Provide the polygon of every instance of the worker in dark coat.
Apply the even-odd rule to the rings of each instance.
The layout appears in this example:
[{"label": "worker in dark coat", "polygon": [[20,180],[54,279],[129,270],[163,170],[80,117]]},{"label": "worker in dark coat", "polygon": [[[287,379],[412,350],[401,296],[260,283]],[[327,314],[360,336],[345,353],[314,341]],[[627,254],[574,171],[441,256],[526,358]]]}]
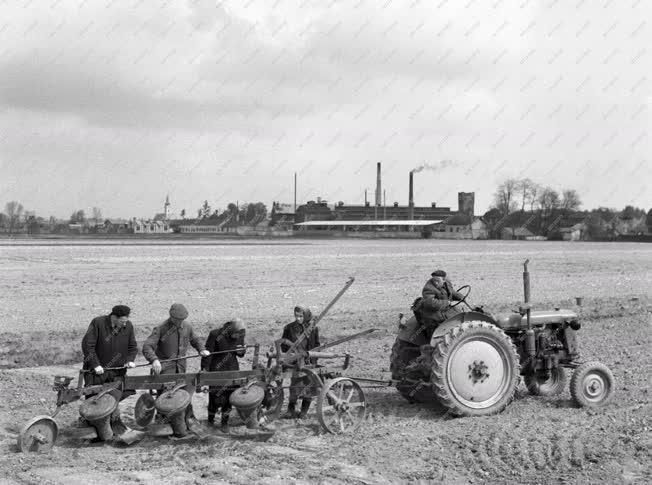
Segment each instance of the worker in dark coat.
[{"label": "worker in dark coat", "polygon": [[182,359],[171,362],[160,363],[162,361],[185,357],[190,343],[202,356],[208,355],[201,340],[196,334],[191,324],[185,321],[188,315],[187,309],[181,303],[176,303],[171,306],[168,319],[156,326],[143,345],[142,351],[145,358],[150,362],[154,374],[163,374],[186,373],[186,360]]},{"label": "worker in dark coat", "polygon": [[[204,349],[204,345],[196,334],[191,324],[187,322],[188,312],[185,306],[179,303],[174,303],[169,310],[169,318],[155,327],[143,345],[142,351],[145,358],[150,362],[153,374],[173,374],[186,372],[186,359],[182,358],[186,356],[188,346],[192,345],[200,355],[206,356],[210,353]],[[186,410],[187,421],[194,422],[194,411],[191,403]],[[187,386],[186,390],[192,394],[195,390]],[[160,362],[180,358],[171,362]]]},{"label": "worker in dark coat", "polygon": [[[109,315],[96,317],[91,322],[81,344],[84,360],[83,367],[85,371],[84,376],[85,386],[101,385],[106,383],[119,381],[123,382],[128,368],[133,368],[138,349],[134,333],[133,325],[129,319],[130,309],[127,305],[115,305]],[[118,404],[110,419],[110,423],[116,434],[121,434],[130,429],[121,421],[120,408]],[[120,388],[109,392],[118,402],[135,393],[133,392],[123,392]],[[90,399],[98,393],[86,394],[86,399]],[[88,423],[80,417],[80,425],[86,426]],[[115,370],[107,369],[119,368]]]},{"label": "worker in dark coat", "polygon": [[[206,350],[211,353],[220,352],[220,353],[202,358],[201,365],[202,371],[214,372],[219,371],[239,371],[239,365],[238,358],[244,356],[246,351],[244,341],[246,330],[243,322],[239,317],[227,322],[220,328],[210,332],[205,345]],[[209,390],[208,413],[208,422],[213,426],[217,410],[221,411],[221,431],[229,433],[229,415],[231,410],[230,397],[237,386],[211,386]]]},{"label": "worker in dark coat", "polygon": [[[83,369],[89,371],[84,374],[86,386],[99,385],[109,382],[123,381],[128,368],[133,368],[138,349],[134,333],[133,325],[129,319],[130,307],[123,305],[115,305],[109,315],[96,317],[91,322],[82,340],[81,346],[84,358]],[[115,395],[119,399],[124,399],[121,393]],[[121,368],[117,370],[104,370],[107,368]]]},{"label": "worker in dark coat", "polygon": [[[299,343],[294,350],[298,352],[306,352],[320,346],[318,327],[314,326],[308,333],[307,331],[312,323],[312,315],[311,310],[298,306],[294,310],[294,321],[285,326],[282,335],[281,351],[286,352],[290,349],[291,343],[299,341]],[[292,377],[290,385],[290,395],[287,412],[282,417],[286,419],[292,419],[297,417],[296,406],[299,397],[302,397],[301,411],[298,415],[299,419],[303,419],[306,417],[312,401],[312,394],[314,391],[310,386],[310,381],[309,377]],[[309,360],[306,356],[303,363],[316,365],[316,359]]]},{"label": "worker in dark coat", "polygon": [[460,301],[464,298],[459,292],[455,291],[451,281],[447,279],[445,270],[436,270],[431,274],[431,278],[426,283],[422,291],[422,300],[420,308],[422,322],[426,325],[437,325],[443,322],[450,316],[448,313],[452,301]]}]

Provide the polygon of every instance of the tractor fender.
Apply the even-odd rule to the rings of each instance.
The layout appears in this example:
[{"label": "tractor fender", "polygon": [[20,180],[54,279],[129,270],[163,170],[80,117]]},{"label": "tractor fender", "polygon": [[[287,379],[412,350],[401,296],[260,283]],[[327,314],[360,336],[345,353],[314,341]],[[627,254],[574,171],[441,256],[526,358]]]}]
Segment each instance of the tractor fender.
[{"label": "tractor fender", "polygon": [[434,339],[442,337],[453,328],[467,321],[481,321],[493,324],[496,324],[495,320],[486,314],[474,311],[470,311],[457,314],[441,323],[435,330],[432,336],[431,343],[432,345]]}]

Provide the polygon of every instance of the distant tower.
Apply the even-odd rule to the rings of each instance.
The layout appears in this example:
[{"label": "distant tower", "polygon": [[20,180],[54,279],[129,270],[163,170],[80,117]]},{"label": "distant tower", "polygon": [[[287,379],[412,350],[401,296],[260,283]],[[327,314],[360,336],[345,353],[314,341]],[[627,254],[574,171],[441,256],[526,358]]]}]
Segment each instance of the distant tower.
[{"label": "distant tower", "polygon": [[170,218],[170,206],[169,195],[170,194],[166,195],[166,199],[164,205],[164,218],[165,220],[169,220]]}]

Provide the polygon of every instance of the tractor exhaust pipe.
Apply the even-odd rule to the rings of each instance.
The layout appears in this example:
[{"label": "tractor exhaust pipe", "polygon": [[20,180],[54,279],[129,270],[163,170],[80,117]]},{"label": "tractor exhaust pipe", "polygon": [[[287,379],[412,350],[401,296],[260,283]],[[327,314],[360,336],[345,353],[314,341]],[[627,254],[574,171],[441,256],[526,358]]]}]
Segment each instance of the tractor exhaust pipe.
[{"label": "tractor exhaust pipe", "polygon": [[521,311],[522,315],[524,309],[527,322],[527,328],[525,332],[526,338],[526,351],[528,356],[530,357],[529,362],[532,366],[534,363],[534,358],[536,355],[536,349],[535,334],[531,324],[531,316],[530,299],[531,295],[530,290],[530,277],[528,267],[529,259],[526,259],[524,263],[523,281],[524,289],[524,306]]}]

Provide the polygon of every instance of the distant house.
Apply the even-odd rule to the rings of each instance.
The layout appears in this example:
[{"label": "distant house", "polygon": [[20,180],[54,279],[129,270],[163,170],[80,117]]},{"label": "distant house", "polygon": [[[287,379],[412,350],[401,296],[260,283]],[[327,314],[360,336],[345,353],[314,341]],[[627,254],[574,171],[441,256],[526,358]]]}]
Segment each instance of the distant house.
[{"label": "distant house", "polygon": [[270,226],[274,226],[278,228],[284,228],[291,229],[295,221],[295,215],[293,206],[290,204],[282,204],[278,202],[273,202],[272,209],[270,217]]},{"label": "distant house", "polygon": [[535,239],[535,234],[525,227],[504,227],[501,232],[501,239],[506,240],[526,240]]},{"label": "distant house", "polygon": [[447,218],[444,222],[435,226],[431,237],[443,239],[486,239],[488,235],[487,227],[482,218],[460,213]]},{"label": "distant house", "polygon": [[159,220],[138,220],[134,218],[132,226],[134,233],[139,234],[163,234],[172,232],[169,224],[167,221]]},{"label": "distant house", "polygon": [[559,230],[562,239],[566,241],[579,241],[585,239],[585,235],[587,227],[585,223],[578,223],[568,227],[561,227]]},{"label": "distant house", "polygon": [[191,233],[204,234],[228,232],[230,224],[234,216],[228,212],[224,212],[218,216],[213,216],[195,221],[191,223],[188,219],[184,224],[179,225],[179,232],[184,233]]},{"label": "distant house", "polygon": [[118,234],[128,233],[132,231],[132,229],[129,221],[125,219],[106,219],[104,223],[102,228],[102,232],[107,233],[120,233]]}]

